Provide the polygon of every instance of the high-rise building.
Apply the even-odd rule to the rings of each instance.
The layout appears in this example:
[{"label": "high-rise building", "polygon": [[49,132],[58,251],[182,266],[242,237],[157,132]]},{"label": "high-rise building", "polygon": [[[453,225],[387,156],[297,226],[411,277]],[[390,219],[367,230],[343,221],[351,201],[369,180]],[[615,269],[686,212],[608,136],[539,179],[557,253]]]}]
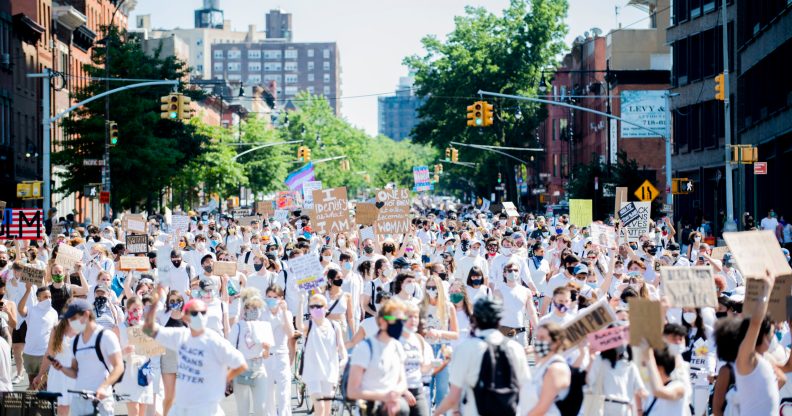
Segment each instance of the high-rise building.
[{"label": "high-rise building", "polygon": [[413,94],[412,87],[414,83],[414,79],[411,75],[407,77],[401,77],[400,81],[394,96],[382,97],[378,98],[378,122],[379,126],[378,133],[397,141],[402,140],[411,136],[411,131],[418,121],[417,109],[422,104],[422,100]]},{"label": "high-rise building", "polygon": [[203,0],[203,9],[199,9],[194,11],[195,21],[195,28],[203,28],[224,29],[224,13],[219,7],[219,0]]},{"label": "high-rise building", "polygon": [[281,10],[274,9],[269,11],[266,16],[266,24],[265,26],[267,39],[284,39],[288,41],[292,40],[292,13],[285,13]]}]

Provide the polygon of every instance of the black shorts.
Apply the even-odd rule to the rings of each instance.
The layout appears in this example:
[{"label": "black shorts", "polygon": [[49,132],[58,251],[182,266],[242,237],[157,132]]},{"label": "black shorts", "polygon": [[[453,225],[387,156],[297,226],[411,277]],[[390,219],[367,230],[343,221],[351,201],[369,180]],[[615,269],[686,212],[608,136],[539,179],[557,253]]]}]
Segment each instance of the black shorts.
[{"label": "black shorts", "polygon": [[23,322],[20,327],[19,329],[15,329],[12,334],[12,343],[15,344],[24,344],[25,342],[26,334],[27,330],[27,326],[26,322]]}]

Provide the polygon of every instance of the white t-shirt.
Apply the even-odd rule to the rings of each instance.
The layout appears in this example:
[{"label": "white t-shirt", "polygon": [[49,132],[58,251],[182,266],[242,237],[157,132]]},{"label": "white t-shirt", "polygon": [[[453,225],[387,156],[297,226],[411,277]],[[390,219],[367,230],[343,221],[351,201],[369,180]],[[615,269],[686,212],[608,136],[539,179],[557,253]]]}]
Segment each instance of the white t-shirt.
[{"label": "white t-shirt", "polygon": [[778,221],[775,217],[771,218],[766,217],[761,220],[760,225],[763,231],[764,230],[769,230],[775,232],[775,230],[778,224]]},{"label": "white t-shirt", "polygon": [[420,340],[418,336],[414,335],[407,338],[403,337],[400,339],[405,355],[405,359],[404,364],[407,387],[411,389],[420,388],[423,386],[422,381],[423,375],[421,371],[421,367],[427,365],[431,362],[433,355],[433,351],[428,343]]},{"label": "white t-shirt", "polygon": [[11,349],[8,343],[4,338],[0,338],[0,392],[11,391],[13,390],[12,380]]},{"label": "white t-shirt", "polygon": [[192,266],[183,261],[179,268],[172,267],[170,271],[162,274],[162,283],[170,288],[170,290],[177,290],[185,297],[190,287],[190,276],[194,278],[198,277],[198,272],[194,269],[192,269],[189,274],[187,268]]},{"label": "white t-shirt", "polygon": [[379,330],[378,325],[377,327],[376,317],[370,317],[365,319],[360,323],[360,327],[363,329],[365,337],[370,337],[376,335]]},{"label": "white t-shirt", "polygon": [[[114,354],[121,353],[121,347],[117,336],[111,330],[105,330],[100,327],[96,327],[87,342],[84,343],[83,334],[78,335],[77,347],[75,357],[79,369],[74,386],[75,389],[82,389],[94,391],[98,388],[109,374],[108,370],[114,370],[109,359]],[[105,364],[99,360],[95,350],[96,338],[101,331],[103,333],[99,347],[102,353]]]},{"label": "white t-shirt", "polygon": [[265,343],[271,347],[274,343],[273,332],[270,323],[266,321],[248,321],[242,320],[231,327],[229,334],[228,339],[243,355],[247,360],[262,359],[263,344]]},{"label": "white t-shirt", "polygon": [[[602,388],[602,393],[608,398],[630,403],[633,401],[635,393],[641,390],[645,390],[644,385],[637,367],[633,362],[622,360],[617,361],[615,367],[612,367],[611,362],[598,356],[592,364],[587,375],[587,385],[591,387],[592,391],[596,388]],[[605,414],[610,415],[619,415],[628,416],[632,414],[632,406],[625,405],[617,403],[605,402]],[[652,414],[656,413],[653,409]]]},{"label": "white t-shirt", "polygon": [[266,292],[268,287],[273,283],[275,277],[275,273],[263,269],[259,272],[264,272],[262,273],[256,272],[249,275],[246,282],[246,287],[250,288],[254,288],[258,289],[262,298],[266,296]]},{"label": "white t-shirt", "polygon": [[50,336],[52,330],[58,322],[58,313],[50,306],[43,303],[37,303],[33,305],[28,304],[27,313],[27,332],[23,352],[28,355],[35,356],[44,356],[46,353]]},{"label": "white t-shirt", "polygon": [[193,337],[189,328],[173,328],[159,327],[155,340],[170,350],[177,351],[179,360],[176,379],[174,406],[181,408],[197,408],[217,405],[224,397],[226,378],[228,370],[237,368],[245,364],[245,360],[241,352],[235,349],[233,345],[216,332],[212,331],[206,331],[200,336]]},{"label": "white t-shirt", "polygon": [[568,278],[566,274],[563,271],[551,277],[541,290],[542,290],[542,294],[546,297],[553,297],[553,291],[558,287],[564,286],[568,283],[575,280],[574,278]]},{"label": "white t-shirt", "polygon": [[369,348],[369,342],[362,342],[357,345],[352,353],[350,362],[352,366],[358,366],[365,369],[361,382],[361,387],[366,390],[378,392],[384,392],[402,389],[406,388],[405,365],[405,352],[400,341],[390,338],[385,344],[375,337],[369,337],[371,348]]}]

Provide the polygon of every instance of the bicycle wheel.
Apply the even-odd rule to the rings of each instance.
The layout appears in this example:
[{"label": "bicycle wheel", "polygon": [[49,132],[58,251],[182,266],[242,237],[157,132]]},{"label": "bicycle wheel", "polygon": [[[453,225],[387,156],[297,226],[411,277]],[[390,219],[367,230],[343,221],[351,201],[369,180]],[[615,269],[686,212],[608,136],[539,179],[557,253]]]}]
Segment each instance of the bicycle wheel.
[{"label": "bicycle wheel", "polygon": [[306,396],[306,387],[304,383],[300,380],[298,378],[297,383],[297,408],[301,408],[306,401],[307,394]]}]

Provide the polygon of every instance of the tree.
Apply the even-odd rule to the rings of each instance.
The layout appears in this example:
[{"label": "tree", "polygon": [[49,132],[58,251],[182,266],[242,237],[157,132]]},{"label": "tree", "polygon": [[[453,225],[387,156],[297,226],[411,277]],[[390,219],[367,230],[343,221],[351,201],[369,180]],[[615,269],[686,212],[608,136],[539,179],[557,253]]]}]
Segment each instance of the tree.
[{"label": "tree", "polygon": [[[115,213],[127,208],[135,209],[144,200],[149,211],[153,211],[155,198],[190,162],[201,155],[209,138],[196,132],[194,125],[160,119],[160,97],[169,93],[172,87],[156,86],[119,92],[110,96],[110,118],[118,124],[119,143],[110,149],[112,191],[110,200]],[[53,164],[65,167],[59,174],[63,182],[56,192],[70,193],[82,190],[85,184],[101,182],[101,168],[83,166],[83,159],[103,159],[105,136],[105,100],[99,99],[77,109],[63,123],[68,139],[60,143],[59,150],[52,154]],[[86,75],[92,77],[106,77],[104,65],[108,43],[110,58],[109,77],[143,79],[183,79],[188,71],[185,64],[172,57],[162,57],[158,49],[151,55],[146,54],[137,40],[112,27],[104,29],[107,42],[93,49],[92,63],[84,66]],[[75,92],[74,99],[80,101],[105,91],[105,81],[93,81]],[[122,82],[113,82],[110,88],[121,86]]]},{"label": "tree", "polygon": [[[248,180],[248,186],[258,192],[270,193],[283,188],[283,181],[292,166],[294,145],[277,145],[256,150],[242,156],[238,160]],[[242,125],[242,142],[252,144],[238,148],[238,153],[265,144],[286,141],[279,131],[268,127],[266,122],[254,115],[246,118]]]},{"label": "tree", "polygon": [[[425,99],[419,110],[420,121],[413,131],[415,142],[442,148],[448,146],[450,141],[517,147],[536,147],[535,128],[545,116],[544,106],[484,97],[489,102],[494,104],[495,125],[487,128],[466,127],[466,106],[478,100],[477,91],[484,90],[523,95],[535,95],[542,68],[549,66],[564,48],[563,37],[567,29],[563,21],[567,11],[567,0],[513,0],[500,17],[481,8],[468,7],[464,16],[455,18],[455,28],[444,43],[432,35],[421,40],[426,51],[423,56],[410,56],[403,61],[415,74],[417,95]],[[497,173],[501,172],[508,183],[513,180],[514,161],[491,152],[473,151],[463,147],[460,152],[460,160],[479,163],[473,172],[468,168],[445,166],[452,174],[469,178],[478,194],[488,194],[496,181]],[[523,152],[513,152],[519,157],[528,154]]]}]

